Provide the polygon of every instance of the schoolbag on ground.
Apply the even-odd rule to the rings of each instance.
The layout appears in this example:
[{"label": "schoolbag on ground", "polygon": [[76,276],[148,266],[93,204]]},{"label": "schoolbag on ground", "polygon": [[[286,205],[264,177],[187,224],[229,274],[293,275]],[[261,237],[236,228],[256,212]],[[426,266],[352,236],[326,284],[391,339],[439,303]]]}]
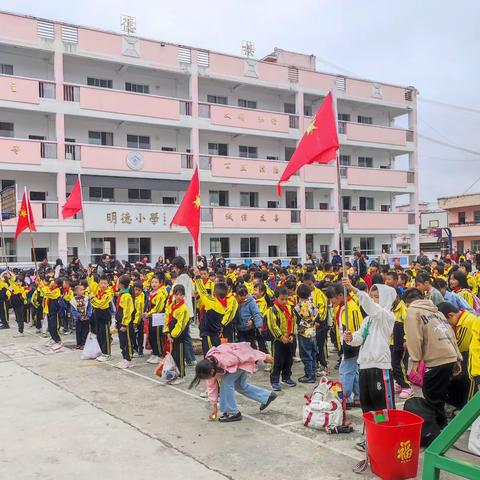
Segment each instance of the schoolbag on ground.
[{"label": "schoolbag on ground", "polygon": [[414,397],[407,400],[404,405],[404,410],[412,413],[424,419],[421,436],[421,447],[428,447],[441,432],[440,426],[437,423],[435,410],[432,407],[424,398],[418,397]]},{"label": "schoolbag on ground", "polygon": [[325,429],[333,427],[338,427],[343,425],[345,420],[345,412],[343,402],[335,392],[342,388],[338,382],[331,382],[326,377],[322,377],[319,384],[315,388],[311,394],[305,395],[306,404],[303,408],[303,422],[304,426],[319,429]]}]

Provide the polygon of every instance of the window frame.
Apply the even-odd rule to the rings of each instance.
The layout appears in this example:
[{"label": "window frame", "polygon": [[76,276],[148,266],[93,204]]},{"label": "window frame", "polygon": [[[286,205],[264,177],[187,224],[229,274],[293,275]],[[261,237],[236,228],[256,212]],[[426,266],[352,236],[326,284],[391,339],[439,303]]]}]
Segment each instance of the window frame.
[{"label": "window frame", "polygon": [[[108,79],[93,77],[88,77],[87,75],[87,86],[90,86],[100,88],[104,88],[113,89],[113,81],[112,79]],[[101,84],[104,83],[103,85]]]},{"label": "window frame", "polygon": [[127,148],[147,150],[151,150],[151,141],[150,136],[144,135],[132,134],[128,134],[127,132]]},{"label": "window frame", "polygon": [[147,84],[141,84],[133,82],[125,82],[125,91],[131,92],[132,93],[136,93],[148,95],[150,94],[150,86]]}]

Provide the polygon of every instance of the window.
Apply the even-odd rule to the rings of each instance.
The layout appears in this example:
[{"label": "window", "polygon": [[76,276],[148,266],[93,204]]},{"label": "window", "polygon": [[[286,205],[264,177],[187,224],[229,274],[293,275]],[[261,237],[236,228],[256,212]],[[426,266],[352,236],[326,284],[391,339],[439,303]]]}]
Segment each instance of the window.
[{"label": "window", "polygon": [[278,246],[276,245],[269,245],[268,248],[268,257],[272,258],[276,258],[279,256],[278,253]]},{"label": "window", "polygon": [[217,256],[221,255],[223,257],[230,257],[230,242],[229,244],[230,239],[227,237],[215,237],[210,239],[210,254]]},{"label": "window", "polygon": [[14,137],[14,125],[13,123],[5,122],[0,122],[0,137]]},{"label": "window", "polygon": [[113,146],[113,134],[114,133],[110,132],[90,131],[89,130],[88,135],[89,144],[97,145],[112,146]]},{"label": "window", "polygon": [[360,167],[373,168],[373,158],[371,157],[358,157],[358,166]]},{"label": "window", "polygon": [[209,141],[208,146],[208,153],[209,155],[228,156],[228,144],[218,143],[210,143]]},{"label": "window", "polygon": [[479,252],[480,250],[480,240],[472,240],[471,243],[471,251],[474,252]]},{"label": "window", "polygon": [[338,113],[338,120],[340,121],[349,122],[351,118],[350,114],[342,113]]},{"label": "window", "polygon": [[360,249],[362,253],[367,254],[372,254],[374,253],[374,249],[375,239],[374,237],[360,237]]},{"label": "window", "polygon": [[217,206],[228,207],[229,205],[229,192],[227,191],[209,191],[209,202],[210,206]]},{"label": "window", "polygon": [[266,158],[268,160],[278,160],[278,156],[271,156],[267,155]]},{"label": "window", "polygon": [[285,161],[290,161],[291,158],[295,150],[295,147],[285,147]]},{"label": "window", "polygon": [[359,197],[359,209],[363,211],[370,210],[374,210],[374,198],[372,197]]},{"label": "window", "polygon": [[12,262],[17,262],[16,253],[16,243],[13,238],[5,238],[5,245],[3,245],[2,239],[0,236],[0,261],[3,263],[7,261]]},{"label": "window", "polygon": [[125,82],[125,90],[127,91],[134,92],[138,93],[149,94],[149,85],[132,83],[130,82]]},{"label": "window", "polygon": [[136,203],[150,203],[152,198],[151,197],[151,190],[145,189],[128,189],[128,198],[129,202]]},{"label": "window", "polygon": [[387,212],[391,211],[391,206],[387,204],[384,204],[380,206],[380,211],[383,212]]},{"label": "window", "polygon": [[357,121],[358,123],[367,124],[373,124],[373,118],[368,116],[364,116],[358,115],[357,117]]},{"label": "window", "polygon": [[464,242],[463,240],[457,240],[457,250],[458,254],[464,254],[465,249]]},{"label": "window", "polygon": [[296,107],[294,103],[284,103],[284,113],[293,114],[297,113],[296,112]]},{"label": "window", "polygon": [[298,256],[298,238],[296,234],[287,234],[286,237],[286,241],[287,257],[294,257]]},{"label": "window", "polygon": [[2,64],[4,63],[0,64],[0,74],[9,75],[13,75],[13,65],[9,64]]},{"label": "window", "polygon": [[15,186],[15,180],[1,180],[0,183],[0,190],[2,190],[8,187]]},{"label": "window", "polygon": [[113,87],[113,81],[108,79],[100,79],[91,77],[87,77],[87,85],[92,86],[104,88],[108,88],[112,89]]},{"label": "window", "polygon": [[143,237],[139,238],[128,238],[128,262],[136,262],[145,257],[150,261],[151,249],[151,237]]},{"label": "window", "polygon": [[114,199],[114,188],[106,187],[89,187],[89,196],[91,200],[102,201],[113,201]]},{"label": "window", "polygon": [[279,202],[277,201],[267,201],[267,208],[278,208],[279,206]]},{"label": "window", "polygon": [[258,192],[240,192],[240,206],[243,207],[247,207],[258,208],[258,199],[259,195]]},{"label": "window", "polygon": [[162,146],[161,149],[161,151],[171,152],[175,152],[176,150],[176,148],[174,147],[168,147]]},{"label": "window", "polygon": [[207,102],[209,103],[213,103],[226,105],[228,104],[227,99],[227,97],[223,96],[211,95],[207,95]]},{"label": "window", "polygon": [[241,249],[240,255],[242,258],[253,257],[257,257],[259,250],[259,237],[244,237],[240,239],[240,251]]},{"label": "window", "polygon": [[473,212],[473,219],[474,223],[480,223],[480,210],[478,210]]},{"label": "window", "polygon": [[319,209],[322,210],[328,210],[329,208],[329,204],[327,203],[320,202],[319,205]]},{"label": "window", "polygon": [[312,106],[304,105],[304,116],[310,116],[311,118],[312,114]]},{"label": "window", "polygon": [[343,166],[350,166],[351,164],[351,159],[350,155],[340,155],[340,165]]},{"label": "window", "polygon": [[351,210],[351,197],[349,196],[342,196],[342,202],[343,206],[342,207],[344,211],[348,211]]},{"label": "window", "polygon": [[243,158],[258,158],[258,151],[257,147],[251,146],[244,146],[240,145],[239,148],[239,156]]},{"label": "window", "polygon": [[238,99],[238,106],[240,107],[252,109],[256,109],[257,107],[257,103],[258,102],[244,99]]},{"label": "window", "polygon": [[177,203],[177,198],[175,197],[165,196],[167,197],[162,197],[162,204],[167,205],[173,205]]},{"label": "window", "polygon": [[46,192],[30,191],[29,193],[31,202],[32,201],[46,201],[46,196],[47,196]]},{"label": "window", "polygon": [[466,222],[466,213],[464,212],[458,212],[458,224],[464,225]]},{"label": "window", "polygon": [[[352,252],[352,238],[350,237],[345,237],[344,240],[344,245],[345,253],[346,255],[350,255]],[[342,250],[343,249],[339,248],[340,254],[343,255]]]},{"label": "window", "polygon": [[92,259],[94,263],[99,263],[100,259],[103,254],[114,255],[116,254],[116,239],[111,237],[103,238],[91,238],[91,247]]},{"label": "window", "polygon": [[129,148],[150,149],[150,137],[148,136],[135,135],[127,134],[127,147]]}]

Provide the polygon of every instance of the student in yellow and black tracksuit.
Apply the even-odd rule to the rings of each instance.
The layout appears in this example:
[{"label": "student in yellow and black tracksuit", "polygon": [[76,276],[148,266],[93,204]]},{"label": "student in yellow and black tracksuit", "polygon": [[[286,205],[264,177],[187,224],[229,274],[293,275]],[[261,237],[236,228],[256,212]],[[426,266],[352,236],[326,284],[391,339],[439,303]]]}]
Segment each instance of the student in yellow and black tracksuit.
[{"label": "student in yellow and black tracksuit", "polygon": [[229,292],[226,297],[227,305],[223,318],[222,322],[222,336],[226,338],[228,342],[232,343],[236,337],[235,324],[234,320],[238,309],[238,302],[233,292]]},{"label": "student in yellow and black tracksuit", "polygon": [[[169,307],[165,326],[164,333],[168,335],[171,345],[171,353],[179,371],[179,378],[183,379],[185,375],[185,357],[184,353],[185,347],[185,337],[186,329],[189,323],[190,318],[188,309],[185,303],[185,289],[183,285],[178,284],[173,287],[173,301]],[[184,383],[182,381],[173,381],[172,384]]]},{"label": "student in yellow and black tracksuit", "polygon": [[97,284],[91,275],[89,282],[91,297],[91,301],[93,309],[93,321],[97,338],[102,354],[95,360],[102,362],[108,361],[111,357],[111,343],[110,328],[112,313],[111,308],[111,304],[113,297],[113,292],[107,276],[100,276]]},{"label": "student in yellow and black tracksuit", "polygon": [[407,313],[406,306],[399,294],[392,307],[392,312],[395,317],[394,326],[390,344],[392,369],[394,379],[396,383],[395,390],[399,393],[401,398],[409,398],[413,392],[407,373],[409,356],[405,346],[405,332],[404,325]]},{"label": "student in yellow and black tracksuit", "polygon": [[[198,294],[204,306],[205,310],[202,323],[200,325],[200,334],[202,342],[202,351],[205,356],[210,349],[215,346],[219,346],[221,342],[220,335],[224,325],[222,324],[227,310],[228,303],[227,298],[228,288],[225,283],[217,283],[214,287],[213,295],[209,295],[200,276],[197,276],[194,283]],[[232,301],[232,306],[235,304]]]},{"label": "student in yellow and black tracksuit", "polygon": [[44,299],[41,293],[41,289],[35,286],[35,289],[33,293],[31,298],[32,310],[32,324],[35,326],[37,333],[40,333],[42,328],[43,311],[43,307]]},{"label": "student in yellow and black tracksuit", "polygon": [[473,379],[469,374],[469,366],[470,348],[473,337],[473,328],[478,319],[475,315],[465,310],[460,310],[455,306],[448,302],[443,302],[438,305],[439,311],[444,314],[455,333],[458,347],[462,356],[462,369],[461,373],[450,381],[448,393],[447,402],[457,408],[462,408],[474,394],[475,386]]},{"label": "student in yellow and black tracksuit", "polygon": [[273,338],[272,347],[273,364],[270,376],[271,385],[274,391],[280,391],[280,375],[282,378],[282,383],[290,387],[296,386],[296,382],[291,379],[293,359],[295,348],[296,323],[293,316],[292,307],[289,303],[289,296],[287,287],[277,287],[276,292],[276,299],[273,306],[267,312],[267,322],[268,328]]},{"label": "student in yellow and black tracksuit", "polygon": [[48,331],[53,342],[59,347],[61,347],[61,339],[59,334],[60,322],[60,310],[61,306],[60,304],[62,281],[61,279],[54,279],[56,280],[51,280],[48,286],[40,279],[38,285],[44,298],[44,312],[47,316],[48,322]]},{"label": "student in yellow and black tracksuit", "polygon": [[474,385],[474,393],[480,390],[480,317],[477,317],[472,326],[472,336],[469,349],[469,355],[468,372],[470,377],[473,381]]},{"label": "student in yellow and black tracksuit", "polygon": [[[269,307],[267,300],[267,286],[263,283],[257,283],[255,286],[253,295],[263,320],[263,324],[258,333],[257,338],[259,350],[269,355],[269,351],[267,346],[267,342],[271,342],[271,335],[268,329],[267,320],[267,314]],[[267,371],[271,370],[270,364]]]},{"label": "student in yellow and black tracksuit", "polygon": [[63,333],[69,334],[71,328],[71,307],[70,303],[73,298],[74,293],[71,287],[69,279],[64,279],[63,282],[62,298],[63,302],[62,315],[63,329]]},{"label": "student in yellow and black tracksuit", "polygon": [[26,292],[24,282],[22,277],[18,276],[15,278],[12,276],[10,276],[9,280],[11,295],[10,299],[10,303],[14,311],[16,321],[18,325],[18,335],[23,337],[24,328],[25,314]]},{"label": "student in yellow and black tracksuit", "polygon": [[0,279],[0,329],[6,329],[10,328],[9,325],[8,298],[9,296],[8,284],[5,280],[3,276]]},{"label": "student in yellow and black tracksuit", "polygon": [[117,368],[129,368],[131,365],[131,360],[133,353],[133,343],[132,343],[134,332],[132,320],[135,314],[134,302],[131,294],[129,288],[131,280],[129,276],[123,274],[118,281],[119,290],[116,295],[116,310],[115,317],[121,351],[123,360],[116,365]]},{"label": "student in yellow and black tracksuit", "polygon": [[159,362],[162,353],[163,333],[163,325],[153,325],[153,315],[165,315],[165,313],[168,297],[168,292],[165,285],[165,277],[163,273],[158,273],[151,279],[150,284],[151,289],[148,296],[148,301],[147,310],[143,317],[145,321],[148,321],[148,339],[152,353],[147,362],[154,364]]},{"label": "student in yellow and black tracksuit", "polygon": [[133,356],[143,356],[144,342],[144,325],[143,314],[145,310],[145,296],[143,288],[143,283],[140,281],[136,281],[133,287],[134,297],[135,314],[133,322],[134,329],[133,346],[134,352]]},{"label": "student in yellow and black tracksuit", "polygon": [[346,397],[348,407],[360,407],[359,371],[358,364],[359,347],[354,347],[347,344],[343,339],[343,332],[349,332],[353,333],[360,329],[363,319],[362,313],[355,297],[349,295],[347,298],[348,320],[346,314],[344,302],[344,290],[341,284],[336,284],[327,291],[327,295],[334,309],[333,313],[334,317],[337,344],[337,348],[342,352],[342,357],[339,368],[339,376],[342,383],[344,396]]}]

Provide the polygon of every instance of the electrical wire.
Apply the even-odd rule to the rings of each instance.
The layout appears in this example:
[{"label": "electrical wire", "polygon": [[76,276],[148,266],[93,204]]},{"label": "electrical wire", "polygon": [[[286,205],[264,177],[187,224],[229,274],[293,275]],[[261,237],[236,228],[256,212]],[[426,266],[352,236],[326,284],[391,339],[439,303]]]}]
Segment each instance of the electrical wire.
[{"label": "electrical wire", "polygon": [[480,151],[473,150],[469,149],[453,144],[449,142],[445,142],[419,133],[418,136],[423,139],[431,142],[434,143],[454,149],[458,150],[475,155],[480,156]]},{"label": "electrical wire", "polygon": [[426,98],[419,96],[418,99],[421,102],[440,106],[448,108],[453,109],[464,111],[472,113],[480,114],[480,109],[472,108],[449,103],[431,99]]}]

